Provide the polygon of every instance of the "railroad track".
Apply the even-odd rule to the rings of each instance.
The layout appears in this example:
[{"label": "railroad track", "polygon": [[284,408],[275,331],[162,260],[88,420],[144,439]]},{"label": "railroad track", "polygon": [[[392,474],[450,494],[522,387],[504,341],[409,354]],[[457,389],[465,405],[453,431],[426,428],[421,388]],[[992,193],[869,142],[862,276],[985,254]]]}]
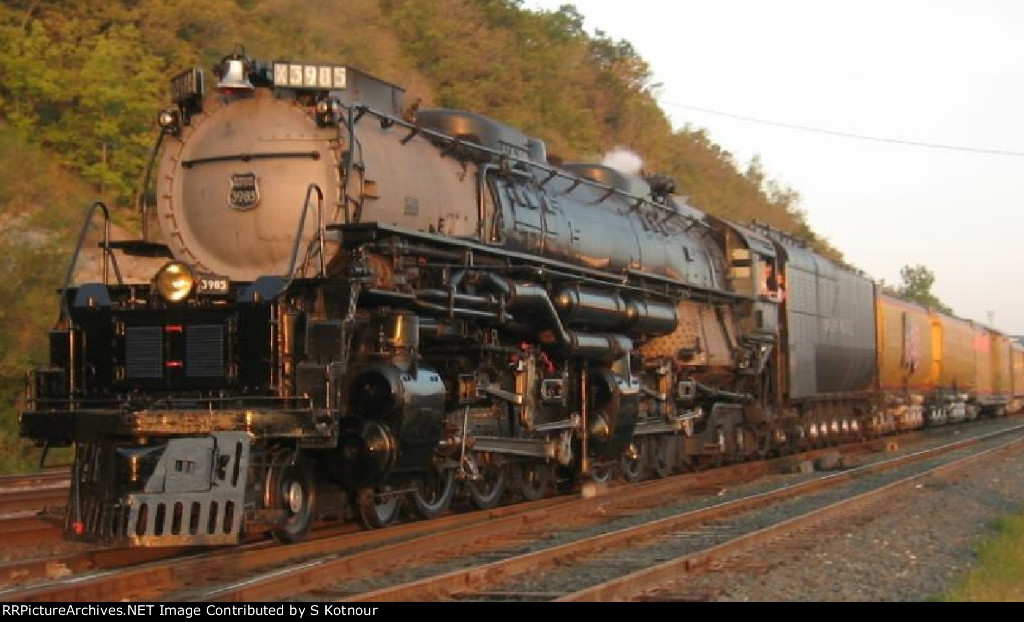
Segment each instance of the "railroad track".
[{"label": "railroad track", "polygon": [[[762,574],[770,568],[769,555],[782,550],[792,553],[810,550],[824,539],[842,536],[856,525],[873,519],[883,504],[932,479],[960,471],[973,464],[981,462],[996,463],[1009,453],[1020,454],[1024,445],[1024,435],[1016,437],[963,450],[963,455],[934,460],[918,473],[900,474],[896,479],[850,496],[843,495],[836,499],[833,493],[842,489],[842,485],[813,492],[819,497],[820,506],[796,510],[787,518],[774,517],[766,526],[750,531],[738,524],[749,518],[737,513],[707,529],[674,531],[670,537],[704,538],[708,543],[677,554],[666,552],[667,561],[651,566],[645,566],[587,587],[571,586],[553,601],[599,602],[631,600],[654,601],[680,601],[713,600],[727,589],[718,570],[727,565],[732,573],[729,580],[737,573]],[[742,535],[730,535],[717,542],[711,531],[733,531]],[[703,578],[719,577],[697,583],[694,579],[699,575]],[[807,499],[800,503],[806,507]]]},{"label": "railroad track", "polygon": [[7,547],[59,541],[61,537],[59,522],[62,509],[66,503],[70,477],[69,469],[65,467],[45,470],[35,473],[0,476],[0,550]]},{"label": "railroad track", "polygon": [[0,476],[0,494],[5,491],[38,486],[49,486],[63,482],[65,487],[69,484],[70,472],[70,467],[65,466],[45,469],[37,472],[20,474],[10,474]]},{"label": "railroad track", "polygon": [[835,517],[846,516],[940,472],[958,470],[975,461],[997,459],[1005,450],[1020,452],[1024,439],[1021,429],[977,439],[971,439],[758,492],[747,493],[697,509],[643,517],[639,522],[618,528],[612,520],[597,533],[560,534],[534,550],[447,572],[432,571],[424,576],[397,575],[381,588],[345,593],[344,585],[330,594],[335,601],[354,602],[428,601],[433,600],[497,601],[543,600],[564,601],[698,600],[716,592],[710,587],[695,595],[689,584],[689,576],[714,568],[728,558],[740,556],[757,572],[765,545],[793,546],[793,534],[803,534],[813,540],[828,536],[828,531],[814,528],[827,523],[848,525]]},{"label": "railroad track", "polygon": [[[17,585],[0,592],[0,601],[148,600],[175,601],[241,601],[286,600],[359,601],[438,600],[622,600],[644,596],[622,596],[637,587],[607,587],[598,595],[582,591],[616,579],[598,576],[593,568],[604,568],[621,578],[631,576],[630,561],[648,568],[680,558],[691,573],[700,566],[697,560],[713,560],[714,548],[730,541],[743,542],[744,533],[757,532],[787,498],[821,495],[823,508],[853,494],[842,486],[885,475],[890,480],[911,477],[902,470],[928,468],[928,461],[952,461],[955,452],[974,452],[1003,441],[996,433],[941,445],[929,450],[824,475],[820,472],[765,477],[770,470],[795,461],[760,462],[607,490],[591,498],[559,497],[531,503],[393,526],[385,530],[323,532],[312,542],[278,547],[267,543],[199,553],[177,551],[158,561],[115,562],[106,572],[94,575],[71,572],[74,582],[58,578],[31,585]],[[686,543],[691,550],[670,552],[667,543]],[[755,525],[744,532],[738,526],[746,514]],[[587,586],[571,587],[570,581],[589,576]],[[1006,421],[1010,434],[1024,436],[1018,426]],[[644,549],[656,551],[653,557],[639,554]],[[835,457],[833,450],[817,457]]]},{"label": "railroad track", "polygon": [[37,512],[26,512],[19,514],[0,516],[0,547],[27,545],[36,545],[42,542],[59,542],[62,536],[59,524],[55,521]]},{"label": "railroad track", "polygon": [[70,484],[70,471],[66,468],[42,471],[37,473],[0,476],[0,516],[28,511],[37,511],[52,506],[63,506],[66,502],[68,488]]}]

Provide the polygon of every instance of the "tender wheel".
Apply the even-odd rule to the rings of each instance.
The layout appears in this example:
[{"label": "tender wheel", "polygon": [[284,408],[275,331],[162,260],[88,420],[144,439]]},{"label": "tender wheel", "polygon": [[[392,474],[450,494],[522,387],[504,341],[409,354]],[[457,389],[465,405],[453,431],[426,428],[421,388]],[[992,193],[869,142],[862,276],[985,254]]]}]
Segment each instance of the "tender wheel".
[{"label": "tender wheel", "polygon": [[502,501],[508,482],[508,472],[506,466],[485,463],[481,465],[480,473],[481,478],[477,480],[470,480],[466,482],[466,488],[470,505],[474,508],[480,510],[490,509],[497,506]]},{"label": "tender wheel", "polygon": [[594,463],[591,467],[589,473],[590,478],[593,482],[600,483],[606,483],[611,480],[614,470],[614,463]]},{"label": "tender wheel", "polygon": [[638,482],[643,478],[644,468],[644,462],[643,457],[638,450],[624,454],[620,459],[619,464],[620,469],[625,480],[630,483],[634,483]]},{"label": "tender wheel", "polygon": [[411,494],[413,502],[412,509],[417,516],[426,519],[434,518],[443,514],[449,509],[454,493],[455,487],[454,470],[450,469],[441,472],[431,469],[429,473],[416,480]]},{"label": "tender wheel", "polygon": [[356,508],[359,521],[365,528],[370,529],[382,528],[397,519],[401,506],[399,497],[391,491],[390,486],[380,487],[364,488],[359,491],[356,500]]},{"label": "tender wheel", "polygon": [[662,479],[671,475],[675,472],[677,442],[674,436],[668,435],[657,438],[651,439],[651,465],[656,475]]},{"label": "tender wheel", "polygon": [[285,544],[299,542],[306,538],[313,522],[315,503],[315,485],[312,471],[307,460],[300,455],[293,464],[271,467],[269,494],[271,494],[268,507],[272,509],[284,509],[286,516],[285,521],[281,526],[271,530],[271,537],[277,542]]},{"label": "tender wheel", "polygon": [[541,499],[546,496],[553,478],[549,468],[543,465],[536,464],[527,462],[522,464],[516,473],[518,473],[516,489],[526,501],[533,501]]}]

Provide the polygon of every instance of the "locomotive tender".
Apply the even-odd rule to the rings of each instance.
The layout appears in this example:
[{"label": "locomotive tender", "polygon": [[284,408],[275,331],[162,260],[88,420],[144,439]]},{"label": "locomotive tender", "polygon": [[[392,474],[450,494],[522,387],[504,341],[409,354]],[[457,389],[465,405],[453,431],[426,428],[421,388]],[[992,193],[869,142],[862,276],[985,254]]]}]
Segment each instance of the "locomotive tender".
[{"label": "locomotive tender", "polygon": [[[50,337],[50,362],[31,373],[20,434],[42,445],[76,447],[64,530],[68,538],[138,546],[237,543],[249,534],[268,532],[280,542],[300,541],[319,517],[330,516],[378,528],[396,519],[402,507],[425,519],[446,512],[455,498],[479,509],[617,475],[631,481],[847,440],[1018,407],[1024,390],[1024,350],[1001,333],[884,295],[870,279],[832,263],[780,231],[719,220],[690,207],[664,177],[640,178],[600,164],[550,164],[542,141],[482,115],[447,108],[407,112],[401,88],[344,65],[254,61],[238,49],[215,68],[217,84],[208,94],[203,72],[194,68],[172,79],[173,106],[159,114],[155,209],[144,204],[142,240],[102,240],[103,282],[70,283],[91,221],[106,206],[92,206],[60,294],[60,317]],[[166,262],[150,281],[126,282],[120,275],[118,255],[165,256]]]}]

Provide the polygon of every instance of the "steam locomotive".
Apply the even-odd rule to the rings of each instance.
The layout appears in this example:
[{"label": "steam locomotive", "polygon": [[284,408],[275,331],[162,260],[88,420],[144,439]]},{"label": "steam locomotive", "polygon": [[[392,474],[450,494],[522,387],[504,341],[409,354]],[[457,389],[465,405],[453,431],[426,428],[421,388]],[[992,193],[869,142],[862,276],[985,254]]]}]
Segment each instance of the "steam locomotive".
[{"label": "steam locomotive", "polygon": [[[172,106],[158,114],[160,132],[154,155],[155,207],[143,200],[141,240],[102,239],[103,279],[71,284],[93,220],[110,217],[102,202],[90,209],[60,294],[60,317],[50,336],[50,362],[30,374],[20,434],[46,447],[75,446],[65,525],[66,538],[133,546],[234,544],[251,534],[267,533],[281,543],[301,541],[319,518],[332,517],[381,528],[407,511],[426,519],[447,512],[455,501],[482,509],[618,476],[630,481],[829,444],[1019,407],[1024,391],[1024,349],[999,332],[885,295],[865,276],[837,265],[779,230],[717,219],[688,205],[665,176],[635,176],[598,163],[550,164],[543,141],[490,118],[462,110],[406,108],[403,89],[347,65],[285,61],[257,62],[238,49],[215,66],[216,87],[207,92],[204,72],[191,68],[171,80]],[[117,259],[127,255],[163,258],[152,280],[123,280]]]}]

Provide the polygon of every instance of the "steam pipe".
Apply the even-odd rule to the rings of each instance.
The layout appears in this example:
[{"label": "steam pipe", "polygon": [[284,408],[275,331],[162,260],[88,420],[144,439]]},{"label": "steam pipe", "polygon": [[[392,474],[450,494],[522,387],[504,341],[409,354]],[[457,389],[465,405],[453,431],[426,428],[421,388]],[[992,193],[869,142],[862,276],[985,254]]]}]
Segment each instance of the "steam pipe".
[{"label": "steam pipe", "polygon": [[[499,320],[499,310],[492,311],[462,308],[434,303],[423,300],[420,296],[425,293],[430,297],[439,297],[444,296],[447,301],[448,294],[439,290],[424,290],[418,291],[413,294],[383,290],[373,289],[365,291],[369,295],[376,298],[383,298],[398,306],[412,306],[424,311],[441,316],[454,317],[462,317],[495,321]],[[460,294],[459,297],[466,296],[466,304],[477,303],[488,303],[495,305],[496,301],[485,299],[481,297]]]},{"label": "steam pipe", "polygon": [[492,296],[481,296],[456,293],[452,294],[443,290],[432,289],[416,290],[416,296],[431,299],[460,302],[464,304],[481,306],[492,305],[496,305],[497,301]]},{"label": "steam pipe", "polygon": [[419,309],[433,312],[447,316],[454,316],[490,320],[498,320],[498,313],[472,309],[455,308],[428,302],[414,298],[413,303]]},{"label": "steam pipe", "polygon": [[537,285],[516,283],[493,274],[487,274],[488,281],[506,296],[508,310],[521,310],[538,314],[542,317],[544,328],[552,332],[557,343],[564,349],[567,356],[582,358],[593,358],[608,362],[616,360],[632,351],[632,340],[624,336],[615,334],[598,334],[569,331],[565,329],[549,296],[544,288]]}]

